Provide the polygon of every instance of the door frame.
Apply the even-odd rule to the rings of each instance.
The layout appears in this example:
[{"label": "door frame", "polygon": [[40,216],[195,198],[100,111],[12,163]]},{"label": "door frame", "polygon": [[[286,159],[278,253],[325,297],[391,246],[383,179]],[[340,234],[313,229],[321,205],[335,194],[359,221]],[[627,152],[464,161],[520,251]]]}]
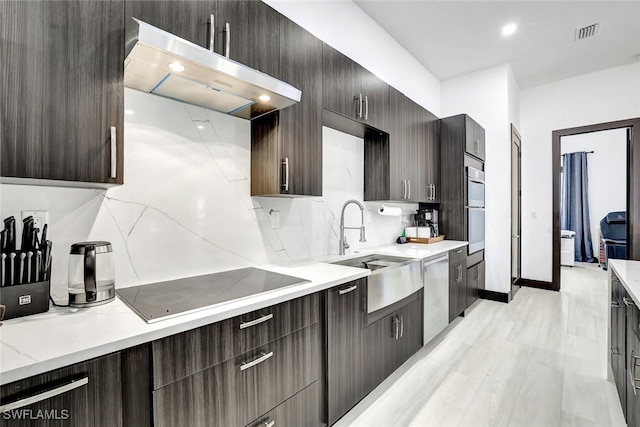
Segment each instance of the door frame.
[{"label": "door frame", "polygon": [[[520,288],[520,284],[522,280],[522,213],[521,198],[522,176],[521,171],[522,163],[521,161],[522,137],[512,122],[511,124],[511,147],[512,149],[514,144],[518,146],[518,176],[517,181],[518,188],[517,215],[519,219],[519,226],[517,231],[518,239],[518,264],[519,278],[518,276],[514,282],[513,276],[511,273],[511,297],[512,299]],[[513,236],[512,234],[510,249],[511,249],[510,256],[511,261],[510,265],[510,269],[512,273],[513,261]],[[513,196],[513,159],[512,157],[511,168],[511,193]],[[514,202],[512,199],[511,204],[511,218],[513,221],[513,214]],[[513,223],[511,223],[511,232],[513,232]]]},{"label": "door frame", "polygon": [[640,259],[640,227],[635,227],[635,220],[640,213],[640,118],[629,119],[583,126],[552,131],[552,181],[553,197],[552,210],[553,214],[552,237],[553,244],[552,251],[552,276],[551,289],[557,291],[561,289],[560,278],[560,176],[561,137],[624,128],[628,128],[627,157],[627,259]]}]

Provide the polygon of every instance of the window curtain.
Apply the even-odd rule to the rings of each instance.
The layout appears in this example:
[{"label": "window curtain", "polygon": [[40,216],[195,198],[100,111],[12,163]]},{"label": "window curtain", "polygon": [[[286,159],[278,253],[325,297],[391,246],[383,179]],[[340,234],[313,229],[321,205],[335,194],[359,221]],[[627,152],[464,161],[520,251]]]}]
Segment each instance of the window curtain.
[{"label": "window curtain", "polygon": [[577,152],[571,153],[563,154],[563,159],[561,203],[561,228],[564,230],[570,230],[575,232],[575,257],[576,261],[585,262],[594,262],[592,240],[590,228],[590,223],[588,193],[587,156],[587,152]]}]

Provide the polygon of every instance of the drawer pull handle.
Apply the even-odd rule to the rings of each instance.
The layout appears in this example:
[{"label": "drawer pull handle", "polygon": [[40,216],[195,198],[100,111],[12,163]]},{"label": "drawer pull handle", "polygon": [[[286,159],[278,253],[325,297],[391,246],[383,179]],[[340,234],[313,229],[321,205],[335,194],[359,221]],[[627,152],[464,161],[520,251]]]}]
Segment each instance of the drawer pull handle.
[{"label": "drawer pull handle", "polygon": [[269,422],[264,422],[264,427],[273,427],[275,424],[275,420],[273,420]]},{"label": "drawer pull handle", "polygon": [[458,254],[461,254],[462,253],[462,249],[458,249],[460,250],[456,250],[457,255]]},{"label": "drawer pull handle", "polygon": [[261,317],[257,319],[250,321],[241,323],[240,326],[241,330],[246,328],[251,327],[256,325],[267,321],[273,318],[273,314],[269,314]]},{"label": "drawer pull handle", "polygon": [[110,149],[111,153],[110,168],[110,178],[115,179],[117,176],[117,132],[115,126],[110,126]]},{"label": "drawer pull handle", "polygon": [[88,384],[88,377],[85,377],[78,380],[74,380],[59,387],[22,399],[6,404],[0,406],[0,412],[15,410],[56,396],[70,391]]},{"label": "drawer pull handle", "polygon": [[621,308],[621,306],[617,301],[613,301],[611,304],[611,308]]},{"label": "drawer pull handle", "polygon": [[634,301],[630,298],[626,297],[623,297],[623,301],[626,306],[629,307],[633,305],[635,306],[635,305]]},{"label": "drawer pull handle", "polygon": [[250,362],[243,363],[240,367],[240,370],[243,371],[259,364],[272,357],[274,355],[273,351],[268,353],[262,353],[262,355],[258,358]]},{"label": "drawer pull handle", "polygon": [[631,384],[634,396],[637,395],[637,390],[640,389],[636,384],[636,381],[640,380],[640,378],[636,378],[636,368],[638,365],[637,361],[640,357],[634,355],[634,350],[631,350],[630,354],[629,365],[629,380]]},{"label": "drawer pull handle", "polygon": [[338,293],[339,295],[343,295],[351,292],[357,289],[357,285],[355,285],[348,288],[339,290]]}]

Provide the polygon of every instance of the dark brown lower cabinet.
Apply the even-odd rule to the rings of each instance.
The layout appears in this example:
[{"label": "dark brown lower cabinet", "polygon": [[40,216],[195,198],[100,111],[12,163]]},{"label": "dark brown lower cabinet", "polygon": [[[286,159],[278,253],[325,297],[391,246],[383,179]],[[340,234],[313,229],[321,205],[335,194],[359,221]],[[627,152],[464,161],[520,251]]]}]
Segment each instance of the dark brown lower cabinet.
[{"label": "dark brown lower cabinet", "polygon": [[[0,415],[0,426],[18,427],[23,426],[75,426],[118,427],[123,426],[122,415],[122,399],[121,362],[120,353],[116,353],[4,385],[0,390],[0,397],[3,407],[14,403]],[[29,397],[33,403],[22,405],[18,403]]]},{"label": "dark brown lower cabinet", "polygon": [[364,330],[364,339],[366,347],[366,359],[364,376],[367,381],[367,392],[371,391],[401,365],[422,346],[422,330],[423,315],[422,302],[422,289],[419,297],[403,307],[370,325]]},{"label": "dark brown lower cabinet", "polygon": [[359,279],[325,291],[326,305],[327,357],[327,374],[328,420],[330,425],[334,423],[366,395],[368,391],[364,367],[366,363],[370,363],[369,356],[365,357],[363,336],[364,300],[367,291],[366,284],[366,279]]},{"label": "dark brown lower cabinet", "polygon": [[153,392],[154,426],[244,426],[261,415],[268,412],[319,378],[319,327],[316,323],[277,340],[161,388]]},{"label": "dark brown lower cabinet", "polygon": [[450,251],[449,256],[450,269],[449,274],[450,287],[449,300],[449,322],[451,322],[458,316],[463,313],[467,306],[467,279],[466,256],[466,248],[459,249]]},{"label": "dark brown lower cabinet", "polygon": [[640,373],[638,369],[640,365],[640,340],[634,326],[640,318],[638,308],[635,304],[629,303],[630,297],[627,300],[626,345],[626,362],[627,362],[625,379],[626,385],[626,418],[628,426],[640,426]]},{"label": "dark brown lower cabinet", "polygon": [[316,381],[283,403],[254,421],[247,426],[249,427],[282,426],[305,427],[316,427],[322,425],[322,420],[321,408],[318,403],[320,400],[319,382]]},{"label": "dark brown lower cabinet", "polygon": [[474,303],[479,297],[479,293],[480,289],[484,289],[485,277],[485,262],[481,260],[481,262],[468,268],[467,271],[466,296],[466,304],[465,309]]},{"label": "dark brown lower cabinet", "polygon": [[611,299],[611,345],[610,349],[611,359],[611,363],[616,387],[625,417],[626,417],[626,385],[627,381],[626,374],[626,320],[625,305],[623,299],[626,295],[624,288],[620,281],[616,277],[611,283],[612,296]]}]

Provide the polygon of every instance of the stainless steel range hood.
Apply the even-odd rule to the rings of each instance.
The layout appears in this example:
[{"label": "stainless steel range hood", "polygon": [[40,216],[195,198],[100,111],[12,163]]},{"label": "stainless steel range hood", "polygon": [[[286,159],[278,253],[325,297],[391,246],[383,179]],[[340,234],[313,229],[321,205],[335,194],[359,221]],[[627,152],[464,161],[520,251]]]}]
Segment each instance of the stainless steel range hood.
[{"label": "stainless steel range hood", "polygon": [[125,60],[124,67],[124,86],[131,88],[200,106],[247,119],[252,119],[269,112],[287,107],[300,101],[301,91],[288,84],[268,75],[232,60],[139,20],[135,19],[138,27],[137,37]]}]

